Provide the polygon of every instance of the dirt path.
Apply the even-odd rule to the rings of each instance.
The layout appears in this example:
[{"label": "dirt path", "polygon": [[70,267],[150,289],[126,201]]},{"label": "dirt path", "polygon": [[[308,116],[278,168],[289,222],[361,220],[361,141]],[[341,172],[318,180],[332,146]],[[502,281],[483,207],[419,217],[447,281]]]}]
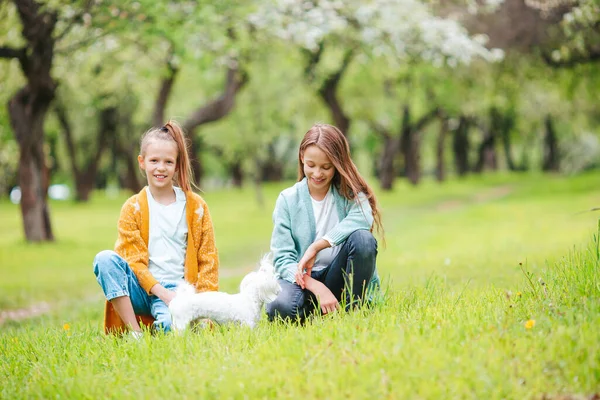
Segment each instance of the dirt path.
[{"label": "dirt path", "polygon": [[44,302],[40,302],[26,308],[16,309],[12,310],[0,311],[0,325],[1,325],[8,321],[18,321],[34,317],[48,313],[51,309],[50,303]]}]

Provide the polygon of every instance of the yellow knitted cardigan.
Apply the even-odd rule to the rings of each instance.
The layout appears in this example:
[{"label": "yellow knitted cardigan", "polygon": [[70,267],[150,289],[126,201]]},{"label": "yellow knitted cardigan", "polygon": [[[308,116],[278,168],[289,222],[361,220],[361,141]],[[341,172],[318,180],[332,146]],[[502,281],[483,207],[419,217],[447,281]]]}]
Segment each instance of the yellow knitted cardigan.
[{"label": "yellow knitted cardigan", "polygon": [[[186,193],[186,218],[188,226],[187,248],[185,258],[184,277],[186,281],[196,286],[197,291],[218,291],[218,253],[215,243],[213,225],[206,202],[198,195],[190,191]],[[159,282],[153,277],[148,268],[149,210],[146,187],[137,194],[129,198],[122,207],[118,223],[118,236],[115,246],[115,252],[125,259],[135,274],[142,288],[150,295],[150,289]],[[108,300],[105,306],[104,328],[106,333],[113,333],[122,332],[126,327]],[[142,323],[147,324],[152,322],[151,316],[139,316]]]}]

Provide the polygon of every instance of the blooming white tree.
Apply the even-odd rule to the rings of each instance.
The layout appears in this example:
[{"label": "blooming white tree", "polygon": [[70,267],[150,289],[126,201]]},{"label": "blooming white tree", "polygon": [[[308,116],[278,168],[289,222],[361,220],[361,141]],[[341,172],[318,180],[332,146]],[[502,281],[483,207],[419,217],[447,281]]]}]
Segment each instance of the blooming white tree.
[{"label": "blooming white tree", "polygon": [[502,52],[498,50],[488,50],[485,46],[485,36],[470,36],[464,27],[453,19],[436,16],[425,2],[417,0],[313,0],[270,0],[264,2],[259,10],[250,16],[250,21],[256,26],[284,40],[292,42],[308,50],[317,52],[322,42],[331,40],[349,45],[362,46],[363,50],[376,56],[383,55],[395,60],[411,57],[419,57],[439,64],[446,62],[450,65],[469,62],[478,57],[491,61],[502,59]]},{"label": "blooming white tree", "polygon": [[357,57],[385,62],[392,67],[400,65],[408,60],[422,60],[440,66],[446,64],[453,67],[462,64],[467,64],[477,58],[495,62],[503,57],[502,50],[490,50],[485,47],[486,36],[470,36],[464,27],[454,19],[436,16],[425,2],[416,0],[269,0],[261,3],[258,10],[249,16],[249,20],[262,34],[271,35],[299,46],[307,53],[306,77],[313,82],[325,48],[342,49],[344,54],[338,67],[323,79],[317,91],[330,109],[335,123],[345,132],[349,130],[350,119],[344,112],[336,94],[337,87],[351,60]]},{"label": "blooming white tree", "polygon": [[544,18],[555,14],[562,15],[561,26],[566,38],[559,48],[555,49],[546,60],[549,64],[559,66],[568,66],[581,63],[600,61],[600,47],[599,43],[600,33],[600,0],[526,0],[527,5],[540,11]]},{"label": "blooming white tree", "polygon": [[[308,56],[304,74],[311,83],[319,79],[315,76],[328,70],[317,86],[317,92],[329,108],[334,122],[346,135],[349,131],[351,119],[344,110],[337,94],[337,89],[344,73],[352,60],[358,58],[376,68],[398,69],[406,63],[425,62],[433,65],[454,67],[471,63],[475,58],[491,62],[504,58],[501,50],[490,50],[485,47],[486,36],[473,36],[454,18],[437,16],[425,1],[413,0],[268,0],[250,18],[250,22],[262,33],[272,35],[301,47]],[[405,168],[413,183],[418,182],[418,131],[440,114],[437,105],[431,103],[431,110],[416,121],[411,120],[409,106],[404,104],[401,133],[395,136],[376,122],[369,123],[382,136],[384,143],[380,169],[387,178],[382,180],[382,188],[389,189],[396,175],[393,170],[393,161],[398,151],[402,151],[405,158]],[[322,67],[325,48],[337,55],[337,68]],[[498,6],[499,2],[495,0],[485,3],[490,7]],[[472,4],[465,3],[470,13],[476,9]]]}]

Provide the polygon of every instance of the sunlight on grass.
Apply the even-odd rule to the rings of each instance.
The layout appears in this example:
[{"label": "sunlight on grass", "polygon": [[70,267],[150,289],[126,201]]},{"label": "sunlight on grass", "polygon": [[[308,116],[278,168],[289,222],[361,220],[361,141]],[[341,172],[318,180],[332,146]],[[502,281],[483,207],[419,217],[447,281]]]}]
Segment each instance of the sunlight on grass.
[{"label": "sunlight on grass", "polygon": [[[542,394],[590,394],[597,390],[600,377],[600,342],[596,339],[600,324],[600,280],[598,272],[597,214],[582,212],[598,205],[600,190],[596,184],[599,174],[573,178],[505,175],[448,182],[442,186],[429,181],[416,190],[401,183],[394,192],[379,194],[386,230],[387,247],[380,244],[378,266],[388,293],[386,302],[368,310],[314,319],[304,327],[262,322],[257,329],[223,328],[185,335],[146,336],[138,343],[101,334],[103,300],[90,266],[95,253],[114,244],[119,208],[126,195],[110,200],[97,193],[90,205],[52,203],[52,215],[58,241],[54,244],[28,245],[21,240],[18,208],[0,202],[0,218],[7,228],[0,235],[0,310],[21,307],[43,301],[53,304],[49,313],[30,320],[5,322],[0,333],[0,382],[0,398],[105,398],[161,397],[220,398],[343,398],[540,398]],[[277,193],[286,185],[266,185],[263,194],[267,204],[259,208],[252,188],[203,194],[211,209],[222,263],[221,286],[225,291],[236,291],[242,274],[254,267],[269,245],[272,207]],[[161,376],[160,384],[154,384],[150,376]]]}]

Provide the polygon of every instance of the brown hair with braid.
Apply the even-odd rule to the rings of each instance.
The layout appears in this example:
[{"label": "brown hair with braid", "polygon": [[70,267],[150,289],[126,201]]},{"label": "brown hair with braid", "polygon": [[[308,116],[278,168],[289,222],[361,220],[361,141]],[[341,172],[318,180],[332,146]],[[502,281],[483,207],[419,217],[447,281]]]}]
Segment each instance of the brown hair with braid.
[{"label": "brown hair with braid", "polygon": [[144,157],[149,143],[155,140],[174,141],[178,150],[178,154],[176,164],[177,175],[174,179],[175,183],[185,192],[191,191],[193,189],[198,189],[194,182],[193,173],[189,151],[190,144],[181,127],[176,121],[170,120],[163,126],[152,128],[145,132],[141,139],[140,146],[140,155]]},{"label": "brown hair with braid", "polygon": [[384,232],[379,208],[373,191],[360,174],[356,166],[351,158],[349,144],[346,138],[343,134],[337,127],[326,124],[314,124],[306,133],[300,145],[298,159],[299,157],[298,182],[305,178],[303,160],[305,151],[310,145],[315,145],[325,153],[335,168],[335,173],[332,182],[341,195],[351,201],[357,201],[357,195],[361,192],[365,194],[371,207],[374,220],[374,226],[381,237],[383,238]]}]

